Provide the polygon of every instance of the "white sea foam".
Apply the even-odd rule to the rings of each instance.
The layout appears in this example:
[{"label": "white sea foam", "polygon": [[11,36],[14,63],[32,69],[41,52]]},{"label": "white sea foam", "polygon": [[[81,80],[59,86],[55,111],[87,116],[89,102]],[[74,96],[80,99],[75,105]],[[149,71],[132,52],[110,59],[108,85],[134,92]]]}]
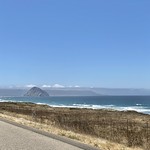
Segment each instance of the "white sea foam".
[{"label": "white sea foam", "polygon": [[94,109],[113,109],[116,107],[113,105],[94,105],[90,104],[92,105],[88,104],[90,105],[86,104],[80,104],[66,105],[60,104],[62,105],[53,104],[55,105],[50,105],[48,106],[55,107],[60,107],[73,108],[81,108]]},{"label": "white sea foam", "polygon": [[14,100],[10,99],[12,100],[6,99],[0,99],[0,102],[25,102],[23,101],[18,101]]},{"label": "white sea foam", "polygon": [[143,107],[139,106],[141,107],[133,106],[130,106],[126,107],[114,107],[113,109],[120,111],[134,111],[147,114],[150,114],[150,109],[146,108],[148,107]]},{"label": "white sea foam", "polygon": [[42,103],[39,102],[35,104],[42,105],[49,105],[46,103]]},{"label": "white sea foam", "polygon": [[80,104],[66,105],[60,105],[54,104],[56,105],[50,105],[48,106],[54,107],[58,107],[73,108],[80,108],[95,109],[108,109],[122,111],[136,111],[141,113],[150,114],[150,109],[146,108],[148,107],[137,106],[133,106],[121,107],[113,105],[94,105]]},{"label": "white sea foam", "polygon": [[9,100],[0,99],[0,102],[9,102]]},{"label": "white sea foam", "polygon": [[[112,105],[101,105],[89,104],[83,103],[85,104],[77,104],[77,103],[65,105],[66,104],[57,104],[53,103],[55,104],[49,103],[33,102],[34,103],[41,105],[48,105],[52,107],[58,107],[73,108],[80,108],[95,109],[108,109],[122,111],[136,111],[141,113],[150,114],[150,108],[148,107],[146,107],[139,103],[135,104],[135,106],[119,106],[111,104]],[[8,98],[6,99],[2,97],[0,98],[0,102],[26,102],[24,101],[15,101],[17,100],[10,98],[10,99]]]},{"label": "white sea foam", "polygon": [[136,104],[136,106],[142,106],[142,104]]}]

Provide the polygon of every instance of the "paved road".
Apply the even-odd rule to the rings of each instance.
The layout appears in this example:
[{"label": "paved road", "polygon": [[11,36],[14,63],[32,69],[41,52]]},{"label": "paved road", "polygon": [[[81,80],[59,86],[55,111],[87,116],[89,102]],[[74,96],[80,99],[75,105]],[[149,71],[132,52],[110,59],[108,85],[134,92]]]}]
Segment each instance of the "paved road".
[{"label": "paved road", "polygon": [[83,150],[79,148],[68,144],[54,139],[48,137],[31,131],[29,130],[24,129],[8,123],[1,121],[0,122],[0,150]]}]

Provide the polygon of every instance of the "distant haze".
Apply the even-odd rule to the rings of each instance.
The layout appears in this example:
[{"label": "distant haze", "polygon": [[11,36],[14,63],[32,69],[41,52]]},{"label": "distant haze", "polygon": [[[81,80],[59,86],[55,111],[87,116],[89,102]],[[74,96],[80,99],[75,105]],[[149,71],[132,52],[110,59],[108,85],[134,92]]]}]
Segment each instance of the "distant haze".
[{"label": "distant haze", "polygon": [[[117,96],[124,95],[150,95],[150,90],[148,89],[131,89],[123,88],[125,89],[109,88],[41,88],[43,89],[51,96],[97,96],[114,95],[119,95]],[[26,93],[28,89],[0,89],[0,96],[14,96],[19,97],[17,96],[22,96]]]}]

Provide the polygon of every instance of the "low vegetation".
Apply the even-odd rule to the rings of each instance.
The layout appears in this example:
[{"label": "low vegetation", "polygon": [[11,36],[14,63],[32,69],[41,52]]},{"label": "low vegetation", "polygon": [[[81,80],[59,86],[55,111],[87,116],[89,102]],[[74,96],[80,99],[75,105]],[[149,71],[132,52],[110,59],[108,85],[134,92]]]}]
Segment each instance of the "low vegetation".
[{"label": "low vegetation", "polygon": [[[62,131],[58,133],[63,136],[67,136],[73,139],[83,141],[83,137],[91,137],[91,145],[109,150],[110,149],[112,150],[109,145],[115,147],[113,143],[124,145],[119,149],[125,150],[129,149],[126,147],[132,147],[130,148],[149,150],[150,148],[150,127],[149,123],[150,119],[150,116],[142,114],[132,111],[122,112],[111,110],[103,110],[105,109],[99,110],[85,109],[63,108],[53,108],[46,105],[38,105],[30,103],[8,103],[2,102],[4,103],[0,103],[0,113],[3,114],[12,115],[13,117],[17,116],[18,117],[23,118],[33,123],[37,123],[37,126],[43,125],[47,126],[47,129],[51,127]],[[103,142],[99,143],[99,138]],[[105,146],[102,146],[104,142]],[[108,148],[105,147],[108,146]]]}]

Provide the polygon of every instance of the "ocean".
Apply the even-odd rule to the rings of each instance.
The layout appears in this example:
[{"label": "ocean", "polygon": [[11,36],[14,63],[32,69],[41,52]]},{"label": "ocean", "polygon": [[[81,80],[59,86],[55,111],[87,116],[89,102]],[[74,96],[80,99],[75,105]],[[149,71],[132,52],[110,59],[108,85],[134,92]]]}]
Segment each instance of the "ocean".
[{"label": "ocean", "polygon": [[30,102],[38,104],[44,104],[48,105],[52,107],[60,107],[79,108],[100,109],[112,109],[116,110],[123,111],[131,110],[139,112],[146,114],[150,114],[150,96],[83,96],[79,97],[55,97],[41,98],[17,97],[0,97],[0,102]]}]

